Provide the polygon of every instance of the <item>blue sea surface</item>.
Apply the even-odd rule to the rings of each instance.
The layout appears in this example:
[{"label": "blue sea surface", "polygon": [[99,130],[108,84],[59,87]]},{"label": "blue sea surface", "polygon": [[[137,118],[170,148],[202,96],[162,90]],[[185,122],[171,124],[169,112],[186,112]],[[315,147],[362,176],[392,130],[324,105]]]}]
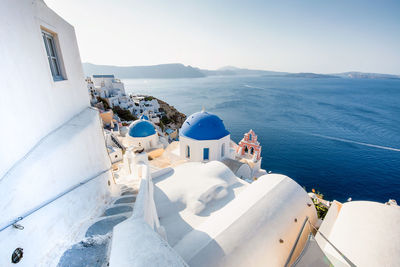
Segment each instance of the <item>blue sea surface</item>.
[{"label": "blue sea surface", "polygon": [[389,80],[325,78],[251,77],[226,76],[186,79],[123,79],[128,93],[152,95],[165,101],[187,115],[201,110],[203,105],[207,110],[220,116],[234,141],[238,142],[249,129],[254,129],[262,146],[263,168],[272,172],[288,175],[309,191],[313,188],[324,194],[326,199],[332,200],[345,201],[350,197],[354,200],[370,200],[384,202],[393,197],[400,203],[400,80]]}]

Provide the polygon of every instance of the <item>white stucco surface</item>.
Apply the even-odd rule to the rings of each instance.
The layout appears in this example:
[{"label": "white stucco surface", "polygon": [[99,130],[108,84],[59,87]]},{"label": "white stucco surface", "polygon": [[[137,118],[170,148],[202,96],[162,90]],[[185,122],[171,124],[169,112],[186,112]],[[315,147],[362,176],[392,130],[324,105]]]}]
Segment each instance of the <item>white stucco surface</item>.
[{"label": "white stucco surface", "polygon": [[[154,180],[155,184],[155,201],[161,225],[165,228],[168,242],[183,258],[191,266],[266,266],[281,266],[285,263],[303,222],[307,215],[314,224],[317,219],[316,212],[313,205],[306,205],[312,202],[305,191],[291,179],[282,175],[275,175],[262,176],[256,182],[249,184],[236,177],[227,166],[217,160],[207,163],[188,162],[174,168],[173,172],[169,173]],[[284,239],[284,244],[279,243],[279,239]]]},{"label": "white stucco surface", "polygon": [[[0,178],[42,138],[89,105],[89,98],[85,84],[79,52],[77,45],[74,28],[51,10],[40,0],[5,0],[1,2],[0,15],[0,33],[3,37],[0,42],[0,56],[1,90],[0,105],[3,112],[2,123],[7,130],[2,131],[0,141]],[[41,27],[56,33],[59,41],[59,52],[64,67],[66,80],[54,82],[52,77],[42,36]]]},{"label": "white stucco surface", "polygon": [[176,251],[172,249],[165,239],[165,229],[159,223],[159,219],[154,200],[154,186],[152,179],[169,173],[173,169],[167,168],[150,174],[150,167],[142,161],[131,164],[133,168],[138,168],[139,170],[134,178],[140,181],[140,188],[136,200],[133,213],[131,217],[118,225],[114,227],[109,262],[111,267],[150,266],[169,266],[173,267],[184,266],[188,266]]},{"label": "white stucco surface", "polygon": [[[174,247],[190,266],[283,266],[287,259],[297,237],[306,216],[310,218],[311,222],[315,223],[317,219],[315,208],[306,204],[311,201],[303,189],[291,179],[282,175],[269,175],[261,177],[242,192],[223,209],[217,212],[201,225],[195,228],[178,243]],[[298,244],[301,248],[304,244],[304,240]],[[283,243],[278,242],[282,239]]]},{"label": "white stucco surface", "polygon": [[[106,149],[98,111],[89,107],[89,98],[85,84],[79,52],[73,27],[46,6],[42,0],[1,1],[0,16],[0,34],[5,38],[0,38],[0,56],[1,88],[0,106],[3,116],[2,124],[6,127],[0,134],[0,230],[22,215],[24,217],[18,222],[24,229],[19,230],[11,226],[0,232],[0,266],[10,266],[12,252],[19,247],[24,249],[24,256],[17,266],[54,266],[65,248],[70,244],[82,223],[92,216],[97,215],[102,207],[109,201],[114,185],[110,170],[110,161]],[[51,71],[42,35],[43,29],[53,37],[64,80],[54,81]],[[70,188],[76,188],[68,193]]]},{"label": "white stucco surface", "polygon": [[[221,160],[222,158],[221,151],[223,143],[225,145],[225,149],[224,156],[229,157],[230,134],[218,140],[197,140],[183,136],[179,137],[180,154],[181,158],[186,159],[189,161],[199,162],[203,161],[203,148],[209,148],[209,160],[206,161]],[[187,158],[186,151],[188,145],[190,148],[190,158]]]},{"label": "white stucco surface", "polygon": [[165,227],[169,244],[173,245],[177,242],[195,226],[207,219],[210,214],[224,206],[249,184],[239,179],[223,164],[217,161],[213,161],[208,163],[192,162],[183,164],[173,169],[173,171],[154,179],[155,187],[155,193],[154,197],[161,225]]},{"label": "white stucco surface", "polygon": [[124,146],[129,147],[131,146],[136,147],[141,147],[147,150],[154,148],[156,148],[162,146],[159,141],[159,137],[157,133],[154,134],[149,136],[143,137],[133,137],[129,136],[129,133],[123,140],[123,142]]},{"label": "white stucco surface", "polygon": [[[20,216],[86,179],[94,176],[110,167],[110,161],[106,151],[98,114],[96,110],[88,108],[79,114],[56,131],[45,138],[21,161],[0,182],[0,208],[1,212],[0,225],[4,225],[11,220]],[[88,183],[74,190],[19,222],[24,227],[23,231],[10,227],[0,233],[0,266],[8,266],[13,250],[18,247],[24,248],[24,260],[18,265],[23,266],[42,266],[47,256],[55,257],[63,251],[48,252],[62,243],[67,243],[82,222],[99,212],[100,207],[104,206],[110,198],[110,192],[114,183],[110,171]]]},{"label": "white stucco surface", "polygon": [[112,251],[110,259],[110,267],[132,267],[155,266],[182,267],[187,266],[181,257],[170,247],[166,241],[161,238],[143,219],[131,218],[114,227],[113,241],[112,246]]},{"label": "white stucco surface", "polygon": [[[335,209],[332,212],[337,216],[332,216],[321,225],[321,231],[328,239],[333,244],[352,262],[357,266],[400,266],[400,231],[398,230],[400,225],[400,207],[385,205],[380,203],[367,201],[356,201],[344,203],[339,210]],[[335,266],[348,266],[339,254],[327,243],[321,243],[319,239],[318,244],[322,244],[322,248],[328,257]],[[326,217],[331,213],[331,208]],[[324,227],[329,224],[331,227]]]}]

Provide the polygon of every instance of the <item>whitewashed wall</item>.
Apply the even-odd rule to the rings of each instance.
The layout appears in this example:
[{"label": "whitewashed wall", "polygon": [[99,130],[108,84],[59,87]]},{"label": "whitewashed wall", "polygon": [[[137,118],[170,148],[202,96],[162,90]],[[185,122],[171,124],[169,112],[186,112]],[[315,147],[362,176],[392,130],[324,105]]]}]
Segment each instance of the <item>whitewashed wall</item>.
[{"label": "whitewashed wall", "polygon": [[[79,52],[73,27],[52,11],[40,0],[3,0],[0,6],[0,62],[1,84],[0,110],[3,114],[2,127],[0,133],[0,229],[15,218],[35,209],[74,186],[110,168],[110,161],[106,149],[98,111],[89,108],[89,97],[85,83]],[[0,232],[0,266],[11,266],[11,255],[15,248],[20,247],[24,248],[24,256],[18,266],[48,266],[49,258],[59,257],[64,245],[68,245],[73,235],[86,220],[99,213],[115,188],[110,171],[106,171],[99,176],[33,213],[19,222],[25,228],[19,231],[11,226]],[[54,83],[42,38],[41,27],[56,33],[59,41],[59,55],[62,59],[65,71],[66,80]]]},{"label": "whitewashed wall", "polygon": [[[77,184],[110,168],[110,160],[105,149],[104,139],[97,111],[88,108],[45,139],[0,182],[0,228],[8,222],[35,208]],[[39,263],[50,256],[57,256],[58,251],[51,252],[51,250],[68,241],[84,222],[101,211],[106,202],[110,200],[111,193],[115,190],[111,172],[107,172],[88,183],[74,190],[19,222],[25,229],[21,231],[10,227],[0,233],[0,266],[9,266],[11,255],[15,248],[20,247],[24,249],[24,257],[19,266],[47,266]]]},{"label": "whitewashed wall", "polygon": [[[232,201],[202,224],[195,228],[185,236],[173,247],[190,266],[269,266],[273,267],[284,266],[297,237],[301,231],[304,220],[308,217],[314,225],[317,220],[316,210],[311,200],[305,191],[295,182],[287,176],[275,174],[270,175],[261,177],[251,184]],[[299,248],[304,247],[308,229],[308,225],[298,244]],[[300,249],[293,254],[293,260],[300,254]]]},{"label": "whitewashed wall", "polygon": [[154,134],[146,137],[132,137],[128,134],[126,139],[125,140],[124,145],[127,147],[131,146],[138,147],[140,146],[146,150],[148,150],[152,148],[155,148],[159,146],[159,137],[157,133]]},{"label": "whitewashed wall", "polygon": [[230,134],[218,140],[196,140],[182,136],[179,137],[180,155],[183,159],[186,159],[186,147],[190,145],[190,159],[187,160],[192,161],[199,162],[203,161],[203,148],[209,148],[209,161],[216,160],[221,160],[221,150],[222,144],[225,144],[225,157],[229,157]]},{"label": "whitewashed wall", "polygon": [[[3,115],[1,124],[2,128],[0,139],[0,178],[43,137],[89,105],[89,97],[85,84],[80,57],[75,35],[74,28],[51,10],[40,0],[5,0],[1,2],[0,15],[0,56],[1,89],[0,106]],[[41,33],[41,26],[57,33],[66,74],[67,80],[54,82],[51,73]]]}]

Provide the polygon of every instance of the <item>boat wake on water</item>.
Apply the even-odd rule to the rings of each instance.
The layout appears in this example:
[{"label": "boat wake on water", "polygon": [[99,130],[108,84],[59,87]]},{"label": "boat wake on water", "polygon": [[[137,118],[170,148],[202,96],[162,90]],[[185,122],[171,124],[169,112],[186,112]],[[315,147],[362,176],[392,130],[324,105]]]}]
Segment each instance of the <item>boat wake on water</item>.
[{"label": "boat wake on water", "polygon": [[255,86],[247,85],[249,84],[244,84],[243,86],[248,88],[259,89],[267,89],[265,88]]},{"label": "boat wake on water", "polygon": [[334,137],[317,134],[312,134],[312,133],[308,135],[310,135],[327,139],[332,140],[348,143],[356,144],[358,145],[370,147],[387,150],[400,152],[400,149],[398,148],[389,147],[372,144],[355,141],[341,138]]}]

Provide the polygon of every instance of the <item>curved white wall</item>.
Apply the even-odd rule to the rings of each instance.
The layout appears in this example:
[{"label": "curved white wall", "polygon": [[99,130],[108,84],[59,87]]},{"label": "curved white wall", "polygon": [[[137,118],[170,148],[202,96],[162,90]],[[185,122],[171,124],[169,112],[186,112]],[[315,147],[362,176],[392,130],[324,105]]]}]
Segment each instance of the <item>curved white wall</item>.
[{"label": "curved white wall", "polygon": [[153,135],[145,137],[131,137],[128,133],[125,144],[124,145],[128,147],[131,146],[139,147],[140,146],[144,148],[146,150],[157,147],[159,143],[159,137],[157,133],[153,134]]},{"label": "curved white wall", "polygon": [[[334,206],[330,208],[321,226],[320,230],[336,248],[348,258],[351,262],[357,266],[400,266],[400,233],[399,229],[400,219],[400,206],[391,206],[380,203],[368,201],[353,201],[342,204],[336,202]],[[318,243],[331,261],[336,266],[347,266],[345,261],[332,246],[327,243],[318,233],[316,239]]]},{"label": "curved white wall", "polygon": [[[218,140],[197,140],[182,136],[179,137],[180,154],[181,158],[186,159],[189,161],[199,162],[203,161],[203,148],[209,148],[209,161],[218,160],[222,160],[221,153],[222,144],[225,144],[225,151],[224,156],[228,158],[229,154],[230,134]],[[187,153],[186,150],[188,145],[190,148],[190,158],[186,157]]]},{"label": "curved white wall", "polygon": [[[186,262],[191,266],[284,266],[297,237],[307,216],[314,225],[318,219],[314,205],[308,206],[312,201],[302,187],[287,176],[272,174],[263,176],[251,184],[223,209],[217,212],[201,225],[195,228],[180,241],[174,247]],[[303,238],[298,246],[303,247],[305,241]]]}]

